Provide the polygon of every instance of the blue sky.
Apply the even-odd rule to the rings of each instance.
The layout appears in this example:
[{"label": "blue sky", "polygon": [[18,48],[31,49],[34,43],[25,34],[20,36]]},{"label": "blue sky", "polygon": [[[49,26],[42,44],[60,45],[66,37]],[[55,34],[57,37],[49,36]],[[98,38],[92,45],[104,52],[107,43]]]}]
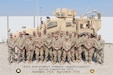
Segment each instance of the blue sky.
[{"label": "blue sky", "polygon": [[[38,3],[37,0],[0,0],[0,16],[32,16],[36,15],[37,3],[38,5],[38,15],[41,16],[39,15],[44,16],[51,16],[53,11],[57,8],[65,8],[63,7],[67,8],[74,9],[77,11],[77,15],[80,15],[88,11],[96,9],[98,11],[102,13],[102,16],[113,16],[113,0],[38,0]],[[41,6],[41,10],[40,8]]]}]

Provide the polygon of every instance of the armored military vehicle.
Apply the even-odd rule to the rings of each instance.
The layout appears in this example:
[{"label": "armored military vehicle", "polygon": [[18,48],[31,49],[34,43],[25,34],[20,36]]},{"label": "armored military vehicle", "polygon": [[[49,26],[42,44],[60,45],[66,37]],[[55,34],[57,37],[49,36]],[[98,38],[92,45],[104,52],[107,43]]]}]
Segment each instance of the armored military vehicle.
[{"label": "armored military vehicle", "polygon": [[[76,33],[81,35],[84,34],[88,33],[89,35],[89,33],[95,35],[97,32],[101,27],[101,14],[95,10],[87,12],[87,13],[81,15],[80,17],[76,16],[76,14],[77,14],[75,10],[68,9],[66,8],[61,8],[63,9],[58,8],[54,13],[53,11],[53,16],[57,17],[55,18],[53,18],[47,17],[47,19],[44,23],[41,19],[41,25],[36,29],[37,28],[26,29],[26,31],[30,34],[32,34],[33,31],[37,31],[37,32],[39,31],[43,33],[45,30],[47,33],[59,31],[65,31],[63,32],[67,31],[72,32],[76,32]],[[17,31],[16,34],[18,34]]]},{"label": "armored military vehicle", "polygon": [[[78,17],[77,19],[76,15],[76,11],[74,10],[69,9],[65,8],[60,9],[59,7],[54,13],[53,11],[53,16],[57,17],[53,19],[52,17],[52,19],[49,17],[47,17],[47,21],[43,23],[42,21],[41,24],[39,28],[37,29],[40,30],[42,33],[45,29],[47,32],[64,31],[75,32],[78,34],[86,34],[84,33],[96,34],[96,33],[101,27],[101,14],[95,10],[91,11],[88,12],[80,16],[80,18]],[[96,16],[94,15],[95,13],[96,15]]]}]

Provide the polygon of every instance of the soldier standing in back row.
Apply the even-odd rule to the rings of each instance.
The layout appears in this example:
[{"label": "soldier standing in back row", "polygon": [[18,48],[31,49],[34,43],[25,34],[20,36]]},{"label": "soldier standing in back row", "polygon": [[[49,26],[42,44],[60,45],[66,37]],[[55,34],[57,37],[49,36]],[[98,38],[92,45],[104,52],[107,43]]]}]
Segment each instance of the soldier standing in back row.
[{"label": "soldier standing in back row", "polygon": [[62,58],[63,48],[63,43],[65,39],[64,40],[64,35],[62,31],[60,33],[59,40],[61,44],[61,56]]},{"label": "soldier standing in back row", "polygon": [[24,50],[25,48],[25,59],[28,59],[26,58],[27,56],[26,54],[27,50],[26,52],[27,46],[26,48],[27,44],[27,41],[26,40],[28,39],[28,35],[24,29],[23,34],[23,36],[25,45]]},{"label": "soldier standing in back row", "polygon": [[93,37],[92,39],[90,34],[89,36],[90,38],[89,39],[91,47],[89,51],[89,62],[91,65],[91,61],[92,62],[95,49],[94,47],[95,41]]},{"label": "soldier standing in back row", "polygon": [[[33,31],[32,35],[32,39],[35,43],[35,39],[36,40],[38,35],[37,35],[35,31]],[[32,56],[34,56],[31,58],[35,58],[34,54],[35,56],[35,48],[34,48]]]},{"label": "soldier standing in back row", "polygon": [[63,52],[62,63],[66,62],[66,56],[67,58],[68,63],[70,63],[71,59],[71,51],[70,53],[71,49],[71,44],[72,46],[70,39],[69,41],[69,37],[66,37],[63,43]]},{"label": "soldier standing in back row", "polygon": [[12,34],[13,33],[10,33],[10,37],[7,39],[8,51],[8,58],[9,64],[10,64],[15,61],[15,40]]},{"label": "soldier standing in back row", "polygon": [[76,43],[77,39],[76,33],[74,33],[72,37],[72,45],[71,54],[72,62],[75,62],[75,47],[74,47]]},{"label": "soldier standing in back row", "polygon": [[48,57],[49,57],[51,62],[53,59],[52,46],[52,39],[50,34],[48,33],[47,39],[46,40],[44,44],[45,48],[45,61],[43,62],[47,62],[48,61]]},{"label": "soldier standing in back row", "polygon": [[93,41],[90,34],[87,35],[88,38],[86,42],[85,43],[85,49],[86,47],[85,56],[85,61],[87,64],[87,62],[91,63],[93,57],[94,51],[93,45]]},{"label": "soldier standing in back row", "polygon": [[58,38],[58,34],[57,36],[56,34],[55,39],[56,40],[52,41],[53,52],[54,60],[53,58],[53,63],[54,65],[57,61],[57,57],[58,58],[58,62],[61,63],[61,52],[62,54],[61,48],[61,44],[59,39]]},{"label": "soldier standing in back row", "polygon": [[[44,44],[47,38],[46,29],[45,31],[44,29],[42,37],[43,36],[42,38],[43,40],[43,44]],[[43,50],[45,54],[46,47],[47,46],[43,45]]]},{"label": "soldier standing in back row", "polygon": [[43,44],[43,39],[41,35],[41,32],[38,32],[38,37],[35,42],[35,51],[37,63],[39,62],[39,60],[43,61],[44,60],[44,56],[42,55],[44,55]]},{"label": "soldier standing in back row", "polygon": [[25,61],[25,51],[24,46],[25,48],[25,44],[24,40],[25,40],[23,36],[23,33],[21,32],[19,32],[19,37],[17,39],[16,44],[18,51],[17,50],[18,54],[18,64],[20,62],[21,58],[22,55],[22,59],[24,63]]},{"label": "soldier standing in back row", "polygon": [[27,59],[29,63],[31,63],[33,58],[34,48],[34,42],[31,35],[29,35],[29,38],[25,41],[27,41],[26,48],[27,46],[26,50],[27,52],[26,51],[27,57]]},{"label": "soldier standing in back row", "polygon": [[77,62],[79,63],[81,60],[82,47],[82,40],[79,34],[78,33],[77,40],[75,42],[75,47],[74,45],[75,49],[76,61]]},{"label": "soldier standing in back row", "polygon": [[96,56],[97,62],[98,63],[102,63],[100,64],[104,63],[104,51],[103,51],[105,44],[105,42],[102,38],[101,40],[101,35],[98,35],[98,38],[97,38],[95,46],[96,50],[96,54],[97,58]]}]

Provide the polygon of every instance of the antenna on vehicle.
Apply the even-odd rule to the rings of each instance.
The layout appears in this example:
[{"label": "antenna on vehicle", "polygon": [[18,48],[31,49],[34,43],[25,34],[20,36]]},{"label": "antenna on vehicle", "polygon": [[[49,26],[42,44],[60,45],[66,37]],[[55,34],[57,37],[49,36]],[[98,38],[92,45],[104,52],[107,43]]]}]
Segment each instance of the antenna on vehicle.
[{"label": "antenna on vehicle", "polygon": [[82,14],[88,11],[89,9],[89,7],[87,7],[82,13]]}]

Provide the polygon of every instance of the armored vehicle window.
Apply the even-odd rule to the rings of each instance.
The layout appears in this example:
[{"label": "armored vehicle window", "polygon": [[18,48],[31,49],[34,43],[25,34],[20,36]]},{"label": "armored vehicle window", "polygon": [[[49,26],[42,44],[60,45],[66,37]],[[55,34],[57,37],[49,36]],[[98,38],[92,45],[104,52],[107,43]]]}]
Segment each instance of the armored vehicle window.
[{"label": "armored vehicle window", "polygon": [[66,22],[66,27],[71,26],[71,22]]},{"label": "armored vehicle window", "polygon": [[86,24],[80,24],[80,28],[82,29],[86,28]]},{"label": "armored vehicle window", "polygon": [[50,22],[49,24],[48,22],[47,28],[57,27],[55,26],[57,26],[57,22]]}]

